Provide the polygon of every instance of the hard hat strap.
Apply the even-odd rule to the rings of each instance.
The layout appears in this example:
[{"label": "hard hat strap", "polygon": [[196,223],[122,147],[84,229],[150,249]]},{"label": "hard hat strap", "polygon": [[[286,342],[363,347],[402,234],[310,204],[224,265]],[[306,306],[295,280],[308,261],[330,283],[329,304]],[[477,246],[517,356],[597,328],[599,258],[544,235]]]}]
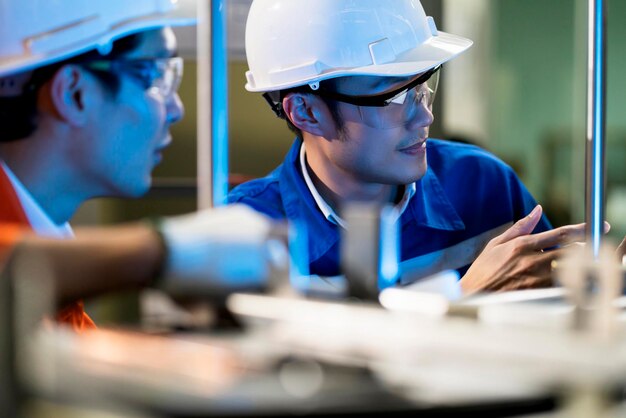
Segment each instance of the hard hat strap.
[{"label": "hard hat strap", "polygon": [[278,118],[284,119],[286,116],[284,113],[282,105],[282,95],[277,91],[273,91],[271,92],[267,92],[262,95]]}]

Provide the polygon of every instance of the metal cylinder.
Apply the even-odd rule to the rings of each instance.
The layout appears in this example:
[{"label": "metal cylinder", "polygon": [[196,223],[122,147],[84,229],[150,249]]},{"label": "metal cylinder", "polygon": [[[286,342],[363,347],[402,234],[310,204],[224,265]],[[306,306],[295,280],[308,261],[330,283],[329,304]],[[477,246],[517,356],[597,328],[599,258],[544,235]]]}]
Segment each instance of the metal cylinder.
[{"label": "metal cylinder", "polygon": [[202,209],[220,205],[225,203],[228,190],[228,104],[227,37],[227,0],[205,0],[198,2],[197,54],[198,62],[198,102],[197,121],[198,137],[197,144],[198,208]]},{"label": "metal cylinder", "polygon": [[585,218],[588,244],[592,245],[594,256],[598,257],[604,227],[605,193],[605,138],[606,116],[606,0],[589,0],[588,49],[587,117],[586,146],[586,197]]}]

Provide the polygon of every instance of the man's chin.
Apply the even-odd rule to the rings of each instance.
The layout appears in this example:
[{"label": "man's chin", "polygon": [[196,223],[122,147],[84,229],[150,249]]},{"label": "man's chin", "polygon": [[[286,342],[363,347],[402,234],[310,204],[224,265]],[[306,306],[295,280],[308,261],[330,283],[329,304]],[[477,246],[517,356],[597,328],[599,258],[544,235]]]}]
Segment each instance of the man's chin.
[{"label": "man's chin", "polygon": [[413,169],[399,180],[398,185],[402,185],[411,184],[423,178],[427,171],[427,164],[423,163]]},{"label": "man's chin", "polygon": [[132,185],[128,185],[124,188],[122,188],[122,193],[117,197],[135,198],[139,198],[143,197],[150,191],[152,184],[152,179],[150,178],[145,181]]}]

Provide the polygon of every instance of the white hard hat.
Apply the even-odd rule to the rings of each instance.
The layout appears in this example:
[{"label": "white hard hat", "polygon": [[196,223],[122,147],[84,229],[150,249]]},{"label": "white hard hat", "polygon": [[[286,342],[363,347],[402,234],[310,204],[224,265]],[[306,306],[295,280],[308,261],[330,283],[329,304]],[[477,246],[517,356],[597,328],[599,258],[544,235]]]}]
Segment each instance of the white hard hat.
[{"label": "white hard hat", "polygon": [[472,40],[438,31],[432,18],[427,17],[419,0],[254,0],[251,6],[246,27],[246,51],[249,68],[246,89],[252,92],[281,90],[340,76],[354,75],[406,76],[423,72],[447,61],[469,48],[472,44]]},{"label": "white hard hat", "polygon": [[0,0],[0,77],[38,67],[65,59],[96,48],[105,55],[109,51],[114,40],[124,36],[144,30],[166,26],[194,25],[196,18],[195,0]]}]

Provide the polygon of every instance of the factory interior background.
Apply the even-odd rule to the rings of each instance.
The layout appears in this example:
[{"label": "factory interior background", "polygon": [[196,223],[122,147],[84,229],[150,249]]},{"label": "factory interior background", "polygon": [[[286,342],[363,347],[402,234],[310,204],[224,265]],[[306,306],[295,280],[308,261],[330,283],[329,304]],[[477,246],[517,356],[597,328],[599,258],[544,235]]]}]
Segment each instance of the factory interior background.
[{"label": "factory interior background", "polygon": [[[584,221],[584,186],[587,54],[587,0],[421,0],[426,12],[439,22],[439,29],[471,38],[476,42],[466,55],[445,66],[434,110],[435,122],[431,129],[431,137],[467,141],[477,144],[496,154],[513,167],[556,226]],[[180,95],[186,109],[185,118],[172,128],[173,144],[166,152],[164,162],[156,169],[154,189],[147,197],[135,200],[103,199],[87,203],[76,216],[73,225],[107,224],[155,216],[189,212],[196,208],[196,122],[198,117],[208,117],[196,113],[196,71],[193,33],[181,33],[181,51],[185,61],[185,73]],[[243,29],[250,0],[230,0],[229,5],[229,159],[231,183],[265,175],[279,164],[294,139],[284,122],[275,117],[260,95],[244,90],[246,65],[243,44]],[[626,76],[626,24],[626,1],[613,1],[608,4],[607,137],[607,219],[612,225],[610,236],[617,240],[626,234]],[[89,308],[99,322],[131,320],[136,317],[138,304],[136,294],[95,301]]]}]

